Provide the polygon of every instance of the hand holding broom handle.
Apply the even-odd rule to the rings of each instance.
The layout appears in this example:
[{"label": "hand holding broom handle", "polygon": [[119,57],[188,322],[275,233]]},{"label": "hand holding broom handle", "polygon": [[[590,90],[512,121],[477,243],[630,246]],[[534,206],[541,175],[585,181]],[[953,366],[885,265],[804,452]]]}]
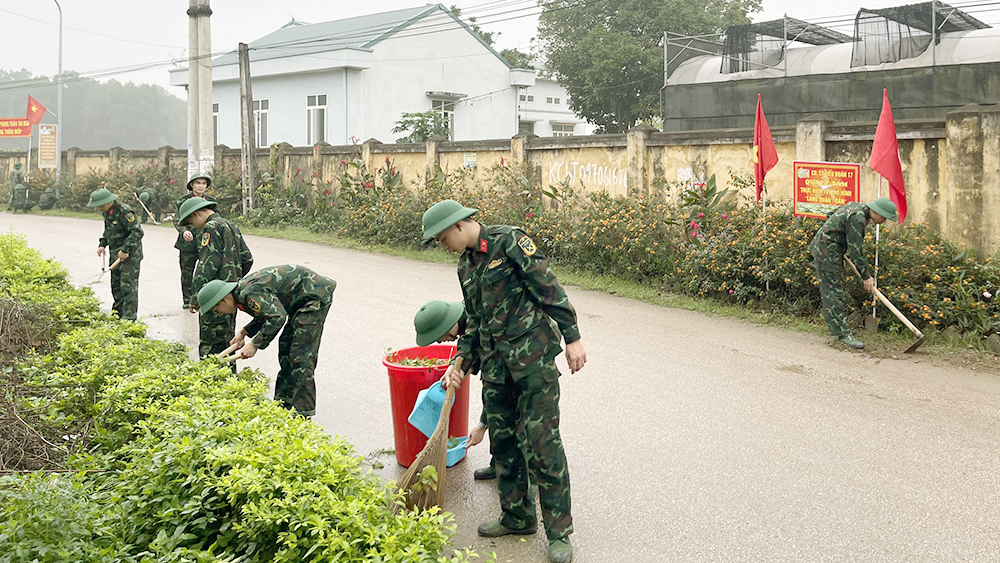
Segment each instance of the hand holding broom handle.
[{"label": "hand holding broom handle", "polygon": [[230,357],[229,355],[241,347],[239,341],[237,343],[232,344],[227,348],[221,352],[217,354],[217,357],[226,361],[231,361],[236,359],[235,355]]},{"label": "hand holding broom handle", "polygon": [[[876,287],[872,293],[912,332],[918,336],[918,341],[903,353],[913,352],[924,342],[925,336],[918,328],[884,296],[880,290]],[[845,260],[852,270],[859,278],[863,279],[859,271],[851,259],[845,256]]]}]

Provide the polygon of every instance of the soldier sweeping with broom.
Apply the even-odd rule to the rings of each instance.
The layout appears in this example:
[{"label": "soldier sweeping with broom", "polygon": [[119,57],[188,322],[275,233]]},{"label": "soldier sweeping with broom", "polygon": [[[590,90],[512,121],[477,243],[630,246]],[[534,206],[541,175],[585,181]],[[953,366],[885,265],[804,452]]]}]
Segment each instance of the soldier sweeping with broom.
[{"label": "soldier sweeping with broom", "polygon": [[554,360],[561,350],[559,333],[566,341],[566,357],[572,373],[582,369],[587,358],[577,325],[576,313],[541,252],[523,230],[507,226],[485,226],[469,218],[478,211],[446,199],[429,208],[423,216],[423,236],[435,238],[448,252],[461,253],[458,269],[468,321],[466,332],[458,341],[458,353],[443,377],[446,387],[457,387],[476,357],[481,362],[485,416],[497,469],[501,518],[478,526],[480,536],[529,535],[537,531],[537,518],[533,496],[529,494],[529,472],[537,484],[549,549],[549,560],[554,563],[568,563],[573,558],[569,535],[573,533],[568,468],[559,430],[559,372]]}]

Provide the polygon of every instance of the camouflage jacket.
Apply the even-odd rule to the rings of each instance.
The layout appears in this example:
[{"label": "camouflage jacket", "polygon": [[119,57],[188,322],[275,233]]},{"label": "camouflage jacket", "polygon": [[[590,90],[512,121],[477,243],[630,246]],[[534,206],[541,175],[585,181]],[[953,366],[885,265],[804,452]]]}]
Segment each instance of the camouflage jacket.
[{"label": "camouflage jacket", "polygon": [[850,202],[839,207],[829,214],[825,223],[817,232],[808,248],[819,269],[828,270],[842,270],[845,253],[854,263],[863,279],[871,278],[863,248],[865,230],[869,217],[869,209],[867,205],[855,202]]},{"label": "camouflage jacket", "polygon": [[253,257],[242,236],[237,225],[214,212],[209,217],[198,238],[199,249],[199,260],[192,277],[192,287],[200,288],[210,280],[219,279],[229,282],[238,280],[251,271]]},{"label": "camouflage jacket", "polygon": [[311,311],[320,311],[329,306],[332,300],[336,282],[305,267],[296,265],[271,266],[252,273],[240,280],[233,293],[237,306],[255,318],[244,327],[258,349],[265,349],[280,332],[288,316],[298,313],[307,313]]},{"label": "camouflage jacket", "polygon": [[[199,251],[197,234],[197,230],[189,224],[181,225],[178,223],[177,214],[182,204],[194,195],[189,191],[177,200],[173,221],[174,226],[178,233],[174,246],[175,249],[196,253]],[[194,238],[190,241],[185,241],[182,234],[186,231],[191,231]],[[209,201],[217,201],[206,193],[203,198]]]},{"label": "camouflage jacket", "polygon": [[475,358],[481,362],[484,381],[501,383],[505,374],[492,367],[498,360],[504,362],[512,377],[517,380],[545,369],[560,352],[560,332],[568,344],[580,339],[575,311],[550,268],[547,259],[521,229],[508,226],[484,226],[480,224],[479,240],[475,248],[466,249],[459,261],[458,270],[468,322],[465,333],[458,341],[458,355],[464,359],[463,369],[468,370]]},{"label": "camouflage jacket", "polygon": [[112,206],[103,214],[104,222],[104,231],[98,245],[104,247],[110,247],[112,252],[123,251],[129,254],[131,259],[139,259],[143,257],[141,240],[143,236],[143,232],[138,220],[131,208],[115,200]]}]

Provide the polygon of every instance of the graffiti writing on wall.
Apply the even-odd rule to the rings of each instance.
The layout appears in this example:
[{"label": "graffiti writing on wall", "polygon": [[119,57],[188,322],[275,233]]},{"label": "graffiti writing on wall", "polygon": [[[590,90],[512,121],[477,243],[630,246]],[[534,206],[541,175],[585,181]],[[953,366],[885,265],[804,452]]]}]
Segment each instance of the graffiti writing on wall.
[{"label": "graffiti writing on wall", "polygon": [[626,183],[626,171],[617,166],[600,165],[592,163],[581,163],[576,161],[568,162],[554,162],[549,165],[549,183],[559,183],[565,181],[573,182],[578,181],[589,187],[624,187]]}]

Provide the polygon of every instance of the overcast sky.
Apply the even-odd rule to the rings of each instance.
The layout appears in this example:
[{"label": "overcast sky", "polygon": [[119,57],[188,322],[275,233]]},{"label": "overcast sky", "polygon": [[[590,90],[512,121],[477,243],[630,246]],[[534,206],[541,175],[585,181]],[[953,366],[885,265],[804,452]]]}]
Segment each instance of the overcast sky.
[{"label": "overcast sky", "polygon": [[[184,97],[183,89],[169,86],[168,70],[178,61],[186,65],[188,18],[186,14],[188,0],[60,0],[63,12],[63,69],[102,79],[113,78],[121,81],[162,85],[175,95]],[[419,0],[376,0],[372,1],[320,0],[211,0],[212,49],[216,54],[234,49],[239,42],[250,42],[278,28],[292,19],[314,23],[422,5]],[[58,11],[54,0],[4,1],[0,2],[0,16],[5,24],[0,39],[0,67],[9,70],[27,69],[33,73],[53,76],[57,73],[58,53]],[[484,30],[500,32],[496,45],[499,49],[514,48],[527,51],[536,32],[538,7],[536,0],[454,0],[443,4],[460,6],[464,17],[476,16]],[[754,22],[779,18],[785,13],[792,17],[829,25],[850,34],[854,15],[859,7],[876,8],[906,4],[915,0],[846,0],[842,2],[815,4],[789,0],[763,0],[763,12],[753,15]],[[1000,5],[986,6],[974,0],[953,3],[994,26],[1000,21]]]}]

